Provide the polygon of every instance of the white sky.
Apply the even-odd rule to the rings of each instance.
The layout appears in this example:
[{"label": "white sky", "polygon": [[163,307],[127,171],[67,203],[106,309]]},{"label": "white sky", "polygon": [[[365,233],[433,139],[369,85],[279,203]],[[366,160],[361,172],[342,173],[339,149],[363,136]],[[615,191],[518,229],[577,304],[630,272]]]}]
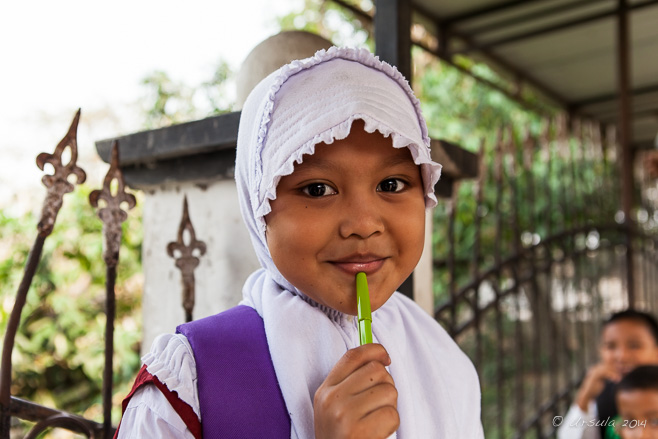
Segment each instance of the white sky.
[{"label": "white sky", "polygon": [[[302,7],[299,0],[137,0],[115,0],[108,2],[89,0],[22,0],[0,2],[0,207],[23,205],[34,192],[40,201],[44,192],[34,190],[43,174],[33,163],[39,152],[52,152],[65,133],[77,108],[82,107],[82,118],[78,133],[80,156],[78,164],[91,174],[98,165],[93,141],[140,130],[141,119],[135,116],[138,100],[146,93],[140,82],[146,75],[156,70],[165,70],[173,80],[193,85],[209,79],[219,59],[223,58],[237,71],[242,61],[255,45],[277,32],[276,17]],[[103,175],[89,175],[90,181],[100,181]]]}]

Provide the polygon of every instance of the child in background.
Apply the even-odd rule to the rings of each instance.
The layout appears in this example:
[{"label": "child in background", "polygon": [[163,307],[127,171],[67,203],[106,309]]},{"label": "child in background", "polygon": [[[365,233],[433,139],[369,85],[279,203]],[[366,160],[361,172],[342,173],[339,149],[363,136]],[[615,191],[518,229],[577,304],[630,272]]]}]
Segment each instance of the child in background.
[{"label": "child in background", "polygon": [[616,401],[619,412],[619,416],[617,428],[622,439],[643,438],[641,439],[658,438],[658,366],[640,366],[627,374],[617,385],[616,394]]},{"label": "child in background", "polygon": [[[242,110],[237,147],[236,179],[242,213],[262,268],[246,280],[238,319],[223,318],[237,309],[179,327],[179,334],[160,336],[154,343],[131,393],[125,402],[118,437],[199,438],[221,437],[364,438],[482,438],[479,383],[473,364],[433,318],[396,290],[412,272],[422,253],[426,210],[436,204],[434,189],[441,167],[431,160],[427,128],[417,100],[402,74],[367,51],[336,47],[285,66],[264,79],[251,93]],[[241,343],[242,334],[257,329],[239,326],[253,314],[258,320],[268,365],[255,378],[266,377],[270,369],[274,380],[253,386],[233,385],[241,380],[241,368],[263,361],[259,356],[228,366],[222,362],[256,349],[257,343]],[[366,273],[370,291],[373,343],[359,346],[355,277],[358,272]],[[214,354],[215,344],[231,344],[226,353]],[[229,384],[215,384],[236,371]]]},{"label": "child in background", "polygon": [[658,365],[658,324],[651,314],[634,310],[626,310],[614,314],[603,324],[599,349],[600,362],[589,369],[578,391],[574,402],[558,430],[558,439],[606,439],[614,433],[615,427],[608,420],[614,419],[618,413],[614,398],[615,392],[615,385],[624,375],[640,365]]}]

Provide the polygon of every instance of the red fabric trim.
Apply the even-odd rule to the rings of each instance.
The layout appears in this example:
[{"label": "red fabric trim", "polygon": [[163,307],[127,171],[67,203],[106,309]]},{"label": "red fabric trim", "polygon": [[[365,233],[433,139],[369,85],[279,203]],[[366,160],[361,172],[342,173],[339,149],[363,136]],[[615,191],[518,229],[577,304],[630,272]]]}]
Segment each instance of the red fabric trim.
[{"label": "red fabric trim", "polygon": [[[144,385],[151,384],[155,385],[164,395],[186,425],[188,429],[196,439],[202,439],[202,431],[201,424],[197,416],[194,412],[191,406],[179,398],[177,392],[171,391],[155,376],[149,373],[144,365],[139,371],[132,388],[130,392],[122,402],[122,414],[124,413],[130,400],[136,391]],[[118,438],[119,426],[114,434],[114,439]]]}]

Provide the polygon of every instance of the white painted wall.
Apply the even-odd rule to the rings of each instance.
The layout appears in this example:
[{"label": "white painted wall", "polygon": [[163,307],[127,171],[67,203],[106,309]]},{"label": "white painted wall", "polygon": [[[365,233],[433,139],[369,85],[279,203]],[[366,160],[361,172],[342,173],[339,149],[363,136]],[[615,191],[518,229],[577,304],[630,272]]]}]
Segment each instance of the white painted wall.
[{"label": "white painted wall", "polygon": [[142,353],[148,352],[154,338],[161,333],[172,333],[179,324],[184,323],[185,317],[182,301],[182,287],[180,270],[175,266],[175,260],[168,256],[166,249],[169,242],[176,241],[183,210],[183,196],[187,196],[190,219],[195,229],[196,239],[206,243],[207,250],[195,271],[196,291],[196,302],[192,317],[196,319],[215,314],[236,305],[241,299],[242,286],[249,275],[260,266],[254,253],[248,233],[240,214],[235,184],[234,180],[224,180],[210,184],[204,189],[192,183],[173,184],[144,189],[146,193],[143,215],[144,232],[143,249],[143,267],[145,277],[143,299],[143,336]]},{"label": "white painted wall", "polygon": [[419,262],[413,274],[413,289],[414,299],[429,315],[434,316],[433,270],[432,241],[433,219],[433,210],[426,210],[425,227],[425,238],[423,251]]}]

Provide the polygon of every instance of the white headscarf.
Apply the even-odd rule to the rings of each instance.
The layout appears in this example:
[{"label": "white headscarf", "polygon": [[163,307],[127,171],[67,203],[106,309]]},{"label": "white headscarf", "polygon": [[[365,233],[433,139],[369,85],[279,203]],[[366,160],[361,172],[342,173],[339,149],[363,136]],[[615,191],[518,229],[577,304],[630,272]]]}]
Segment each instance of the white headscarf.
[{"label": "white headscarf", "polygon": [[[276,198],[276,187],[281,177],[293,173],[295,163],[302,163],[303,155],[314,154],[315,145],[347,137],[354,119],[363,119],[367,133],[377,131],[392,138],[393,148],[409,147],[415,163],[421,167],[427,208],[436,204],[433,188],[440,175],[440,166],[431,160],[427,130],[418,101],[403,76],[393,67],[381,61],[366,50],[333,47],[327,51],[321,50],[315,56],[286,65],[267,77],[251,92],[243,108],[239,128],[236,167],[236,178],[241,210],[262,268],[251,275],[243,289],[243,303],[255,308],[264,320],[266,335],[277,377],[291,418],[293,438],[314,438],[313,399],[315,392],[339,359],[351,348],[359,346],[356,319],[319,304],[307,297],[281,275],[271,258],[266,240],[264,216],[271,212],[270,201]],[[401,425],[398,431],[400,437],[417,438],[441,437],[452,438],[481,437],[479,418],[479,388],[472,364],[436,322],[406,297],[396,292],[382,307],[373,313],[373,338],[385,346],[393,360],[389,370],[396,384]],[[470,413],[466,420],[462,413]]]}]

